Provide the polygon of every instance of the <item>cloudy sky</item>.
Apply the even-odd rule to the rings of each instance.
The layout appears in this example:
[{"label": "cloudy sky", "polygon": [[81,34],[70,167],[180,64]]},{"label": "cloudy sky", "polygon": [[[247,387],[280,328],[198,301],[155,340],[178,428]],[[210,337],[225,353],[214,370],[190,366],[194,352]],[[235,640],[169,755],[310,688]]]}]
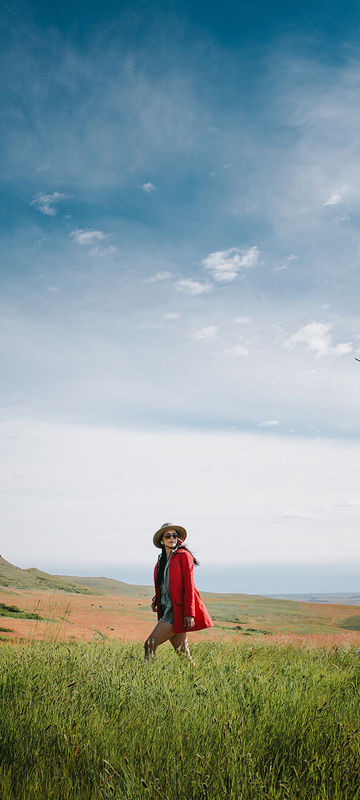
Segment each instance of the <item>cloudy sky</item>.
[{"label": "cloudy sky", "polygon": [[189,542],[203,563],[203,588],[245,591],[342,591],[359,589],[360,362],[359,280],[360,258],[360,104],[359,3],[254,2],[193,4],[189,1],[142,3],[13,3],[3,11],[1,170],[1,370],[0,403],[2,555],[19,565],[96,574],[150,582],[153,558],[152,532],[167,519],[189,528]]}]

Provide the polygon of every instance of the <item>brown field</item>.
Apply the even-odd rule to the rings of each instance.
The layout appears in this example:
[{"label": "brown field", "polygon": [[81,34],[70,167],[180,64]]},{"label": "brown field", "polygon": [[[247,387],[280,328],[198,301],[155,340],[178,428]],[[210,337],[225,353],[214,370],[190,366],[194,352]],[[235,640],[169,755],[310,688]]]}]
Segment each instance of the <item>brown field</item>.
[{"label": "brown field", "polygon": [[[0,602],[10,605],[16,605],[23,611],[38,613],[44,619],[36,620],[1,616],[0,627],[11,628],[11,633],[0,632],[1,639],[3,640],[91,641],[95,638],[117,639],[140,641],[144,640],[158,620],[150,607],[149,598],[103,595],[70,595],[60,592],[31,592],[19,590],[8,592],[0,591]],[[207,638],[210,633],[214,639],[219,639],[219,632],[211,630],[193,633],[194,640]]]},{"label": "brown field", "polygon": [[10,592],[0,592],[0,601],[9,605],[16,604],[21,610],[37,612],[44,620],[18,619],[11,617],[0,617],[0,626],[9,627],[14,631],[10,634],[1,634],[7,638],[40,640],[83,641],[91,641],[94,637],[116,639],[136,640],[146,637],[155,616],[149,608],[149,599],[106,595],[70,595],[60,592],[31,592],[19,590]]},{"label": "brown field", "polygon": [[[140,586],[138,596],[114,595],[93,595],[71,594],[59,591],[0,590],[0,602],[18,606],[22,611],[38,613],[43,619],[35,620],[4,616],[0,616],[0,626],[11,631],[0,631],[0,640],[27,641],[43,640],[50,641],[91,641],[96,638],[143,641],[149,634],[156,621],[156,615],[152,613],[150,606],[151,593]],[[360,645],[360,632],[338,629],[339,621],[359,612],[356,607],[325,604],[293,603],[288,601],[278,606],[264,598],[236,595],[204,595],[210,611],[215,617],[215,628],[191,634],[191,641],[235,639],[241,641],[267,641],[281,645],[292,644],[299,646],[315,647],[324,646],[330,647]],[[238,620],[245,621],[247,627],[242,626],[241,630],[233,624]],[[259,629],[265,629],[269,633],[258,633]]]}]

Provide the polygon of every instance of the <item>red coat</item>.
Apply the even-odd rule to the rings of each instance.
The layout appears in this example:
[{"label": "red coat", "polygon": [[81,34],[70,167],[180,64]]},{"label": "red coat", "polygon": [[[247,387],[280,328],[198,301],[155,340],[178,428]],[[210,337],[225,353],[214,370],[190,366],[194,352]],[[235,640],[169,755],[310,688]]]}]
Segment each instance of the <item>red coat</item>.
[{"label": "red coat", "polygon": [[[194,562],[191,553],[180,547],[172,554],[169,566],[169,574],[170,596],[172,604],[174,616],[173,628],[175,633],[186,632],[189,630],[199,630],[214,626],[211,618],[202,600],[199,592],[194,584],[193,575]],[[157,581],[158,562],[155,567],[154,574],[155,590],[158,619],[161,619],[161,594],[160,587]],[[194,617],[195,623],[195,627],[187,630],[184,626],[184,616],[189,616]]]}]

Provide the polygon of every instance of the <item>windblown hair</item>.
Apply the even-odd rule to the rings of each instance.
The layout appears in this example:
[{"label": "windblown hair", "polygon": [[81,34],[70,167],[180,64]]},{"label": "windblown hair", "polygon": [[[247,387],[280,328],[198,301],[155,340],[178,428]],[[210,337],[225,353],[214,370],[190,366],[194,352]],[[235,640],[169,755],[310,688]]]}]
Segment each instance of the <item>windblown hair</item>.
[{"label": "windblown hair", "polygon": [[[158,565],[157,576],[157,582],[160,587],[163,582],[164,571],[167,559],[165,545],[161,543],[161,549],[162,551]],[[180,548],[189,552],[193,559],[194,565],[199,566],[200,563],[189,549],[181,541],[177,547],[175,552],[180,549]]]}]

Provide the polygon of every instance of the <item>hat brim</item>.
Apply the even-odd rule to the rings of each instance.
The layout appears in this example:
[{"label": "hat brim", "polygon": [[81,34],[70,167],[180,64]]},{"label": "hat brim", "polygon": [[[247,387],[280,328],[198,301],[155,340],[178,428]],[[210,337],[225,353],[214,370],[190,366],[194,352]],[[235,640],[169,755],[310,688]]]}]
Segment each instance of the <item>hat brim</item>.
[{"label": "hat brim", "polygon": [[162,537],[167,531],[172,530],[176,530],[180,537],[183,542],[187,538],[187,534],[186,529],[182,526],[174,524],[170,524],[165,527],[161,527],[153,536],[153,542],[156,547],[161,548],[161,541]]}]

